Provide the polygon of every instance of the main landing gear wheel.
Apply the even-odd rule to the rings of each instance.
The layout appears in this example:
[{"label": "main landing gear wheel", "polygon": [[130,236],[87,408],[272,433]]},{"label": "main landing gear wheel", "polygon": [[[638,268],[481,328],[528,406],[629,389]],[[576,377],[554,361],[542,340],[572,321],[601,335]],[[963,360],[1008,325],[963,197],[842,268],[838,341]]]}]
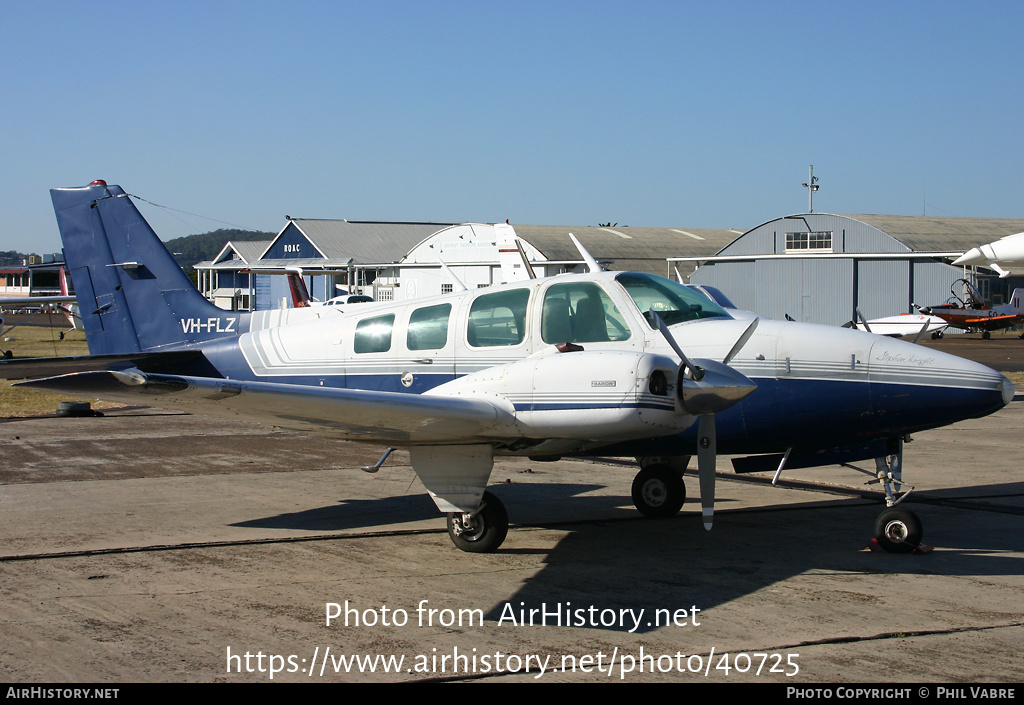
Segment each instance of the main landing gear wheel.
[{"label": "main landing gear wheel", "polygon": [[680,511],[685,501],[685,487],[681,473],[665,465],[658,464],[649,466],[639,471],[632,484],[631,494],[635,507],[647,518],[663,518],[673,516]]},{"label": "main landing gear wheel", "polygon": [[875,523],[875,537],[880,546],[886,551],[896,553],[911,553],[919,546],[923,538],[923,528],[920,520],[913,511],[900,507],[891,507],[881,513]]},{"label": "main landing gear wheel", "polygon": [[984,331],[982,334],[982,339],[987,340],[991,339],[991,333],[988,331]]},{"label": "main landing gear wheel", "polygon": [[480,508],[475,513],[447,513],[447,525],[450,538],[456,547],[466,552],[483,553],[494,552],[506,539],[508,528],[508,516],[502,502],[494,495],[489,492],[484,492]]}]

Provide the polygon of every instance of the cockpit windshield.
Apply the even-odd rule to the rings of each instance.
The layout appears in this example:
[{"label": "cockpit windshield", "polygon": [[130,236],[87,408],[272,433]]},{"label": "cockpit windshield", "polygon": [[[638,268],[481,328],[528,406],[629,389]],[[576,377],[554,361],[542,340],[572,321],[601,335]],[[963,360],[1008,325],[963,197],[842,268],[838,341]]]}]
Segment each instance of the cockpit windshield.
[{"label": "cockpit windshield", "polygon": [[650,314],[651,308],[669,325],[682,322],[706,318],[721,317],[730,318],[729,314],[720,306],[699,293],[666,278],[644,273],[624,273],[617,276],[616,280],[625,288],[647,320],[654,327]]}]

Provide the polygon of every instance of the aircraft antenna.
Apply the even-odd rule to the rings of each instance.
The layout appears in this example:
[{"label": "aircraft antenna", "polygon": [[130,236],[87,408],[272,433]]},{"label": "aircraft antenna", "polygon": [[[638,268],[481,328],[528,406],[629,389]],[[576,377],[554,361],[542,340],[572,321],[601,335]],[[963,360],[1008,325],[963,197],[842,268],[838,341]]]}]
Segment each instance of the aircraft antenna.
[{"label": "aircraft antenna", "polygon": [[439,256],[438,260],[442,268],[452,281],[454,291],[466,291],[468,290],[466,286],[458,277]]},{"label": "aircraft antenna", "polygon": [[601,271],[601,269],[597,262],[589,252],[584,247],[575,236],[574,234],[570,233],[569,236],[580,253],[582,258],[587,265],[590,273],[597,273]]}]

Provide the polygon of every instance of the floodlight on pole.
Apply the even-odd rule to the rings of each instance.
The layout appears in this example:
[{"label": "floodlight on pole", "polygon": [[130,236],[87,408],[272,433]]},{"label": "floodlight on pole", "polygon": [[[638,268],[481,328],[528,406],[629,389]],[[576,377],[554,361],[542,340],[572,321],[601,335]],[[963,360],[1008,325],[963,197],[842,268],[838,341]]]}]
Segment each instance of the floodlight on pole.
[{"label": "floodlight on pole", "polygon": [[809,202],[808,213],[813,213],[813,193],[819,189],[817,183],[819,179],[813,175],[813,165],[809,165],[809,181],[802,184],[803,187],[808,188],[809,194]]}]

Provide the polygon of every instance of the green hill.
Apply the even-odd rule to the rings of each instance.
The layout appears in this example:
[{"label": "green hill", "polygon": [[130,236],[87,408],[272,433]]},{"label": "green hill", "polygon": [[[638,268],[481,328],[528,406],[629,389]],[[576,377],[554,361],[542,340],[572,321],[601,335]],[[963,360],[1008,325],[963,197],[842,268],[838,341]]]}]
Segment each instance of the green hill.
[{"label": "green hill", "polygon": [[187,272],[197,263],[201,261],[209,260],[216,256],[228,241],[272,240],[277,233],[267,232],[251,231],[236,229],[219,229],[214,231],[171,239],[164,243],[171,252],[176,254],[177,260]]}]

